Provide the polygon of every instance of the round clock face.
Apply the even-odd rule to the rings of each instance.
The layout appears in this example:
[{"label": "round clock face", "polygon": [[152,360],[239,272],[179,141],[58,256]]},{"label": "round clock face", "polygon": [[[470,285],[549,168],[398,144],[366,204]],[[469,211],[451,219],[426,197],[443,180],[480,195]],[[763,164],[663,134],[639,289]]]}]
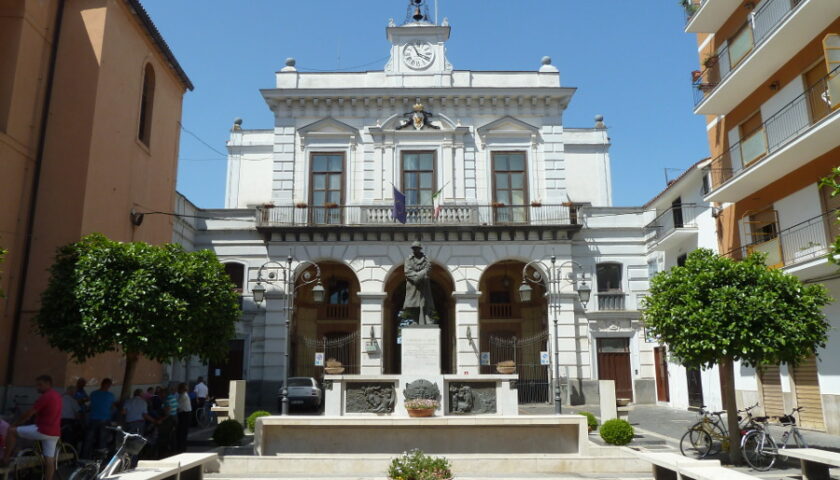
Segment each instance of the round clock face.
[{"label": "round clock face", "polygon": [[432,46],[430,43],[420,40],[416,40],[405,44],[403,51],[403,56],[405,64],[412,69],[422,69],[428,67],[432,62],[434,58],[434,51]]}]

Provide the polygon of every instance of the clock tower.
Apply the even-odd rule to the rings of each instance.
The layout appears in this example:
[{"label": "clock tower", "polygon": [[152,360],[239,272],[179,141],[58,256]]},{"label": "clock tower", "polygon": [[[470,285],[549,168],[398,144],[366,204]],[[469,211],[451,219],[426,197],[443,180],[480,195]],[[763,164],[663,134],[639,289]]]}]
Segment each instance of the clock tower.
[{"label": "clock tower", "polygon": [[[405,23],[399,26],[395,25],[392,20],[387,28],[387,37],[391,45],[391,54],[390,59],[384,70],[389,77],[425,76],[438,76],[436,84],[449,83],[441,77],[449,77],[452,71],[452,66],[446,57],[445,43],[450,37],[450,28],[445,18],[441,25],[436,25],[429,21],[425,0],[409,0],[408,14]],[[401,86],[412,81],[392,77],[392,81]]]}]

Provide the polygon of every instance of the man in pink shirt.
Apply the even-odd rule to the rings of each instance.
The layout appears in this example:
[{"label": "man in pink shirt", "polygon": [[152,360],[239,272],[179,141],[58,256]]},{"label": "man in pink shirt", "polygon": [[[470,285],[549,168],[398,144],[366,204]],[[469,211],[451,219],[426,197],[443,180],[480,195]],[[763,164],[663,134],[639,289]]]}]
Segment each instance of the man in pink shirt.
[{"label": "man in pink shirt", "polygon": [[[52,387],[52,378],[47,375],[41,375],[36,380],[36,388],[41,395],[31,409],[26,412],[9,428],[6,440],[6,447],[0,465],[7,465],[12,454],[18,437],[41,442],[43,455],[46,459],[45,480],[52,480],[55,472],[56,462],[53,460],[56,454],[56,445],[61,433],[60,425],[62,402],[61,397]],[[35,415],[35,425],[16,426],[27,421]]]}]

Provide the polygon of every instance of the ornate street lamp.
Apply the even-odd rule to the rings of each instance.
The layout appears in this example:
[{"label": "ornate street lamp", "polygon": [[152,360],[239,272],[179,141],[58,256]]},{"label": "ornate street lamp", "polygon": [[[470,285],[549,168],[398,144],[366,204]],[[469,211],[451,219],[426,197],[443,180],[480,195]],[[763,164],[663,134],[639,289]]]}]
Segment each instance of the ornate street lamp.
[{"label": "ornate street lamp", "polygon": [[[554,339],[554,391],[555,413],[559,415],[562,411],[561,398],[559,359],[559,343],[558,330],[560,307],[557,301],[560,293],[560,288],[563,281],[569,282],[574,287],[581,305],[585,310],[591,296],[591,287],[585,282],[585,270],[579,263],[569,260],[557,266],[556,257],[552,256],[550,260],[550,266],[539,260],[533,260],[524,266],[522,272],[522,282],[519,288],[519,294],[521,302],[528,302],[532,299],[533,288],[528,284],[543,285],[547,288],[549,295],[549,307],[553,313]],[[581,273],[581,281],[579,285],[577,279],[563,278],[560,271],[568,264],[572,266],[573,271],[577,268]]]},{"label": "ornate street lamp", "polygon": [[[325,290],[321,282],[321,272],[319,266],[315,263],[307,260],[299,262],[299,266],[304,266],[300,274],[296,277],[292,268],[293,258],[289,256],[285,265],[274,261],[268,261],[261,266],[257,275],[257,282],[252,289],[254,302],[260,304],[265,299],[266,287],[262,284],[266,283],[272,285],[279,283],[283,285],[286,294],[285,299],[285,324],[286,328],[285,339],[285,361],[281,394],[281,415],[289,415],[289,408],[288,391],[287,387],[290,370],[291,328],[291,320],[294,309],[294,297],[299,288],[314,284],[312,289],[313,301],[317,303],[323,303],[325,296]],[[314,268],[314,274],[310,271],[310,267]]]}]

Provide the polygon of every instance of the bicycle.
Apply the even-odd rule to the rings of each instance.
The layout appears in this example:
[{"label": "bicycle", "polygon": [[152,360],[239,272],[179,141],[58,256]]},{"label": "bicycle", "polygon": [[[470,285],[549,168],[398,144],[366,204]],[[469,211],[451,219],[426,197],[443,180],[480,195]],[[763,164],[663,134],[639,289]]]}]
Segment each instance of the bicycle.
[{"label": "bicycle", "polygon": [[142,435],[125,432],[120,426],[115,427],[105,427],[113,431],[118,435],[122,435],[122,441],[120,446],[110,459],[106,465],[102,467],[102,459],[96,459],[77,469],[71,474],[68,480],[91,480],[108,478],[131,469],[132,461],[132,457],[138,455],[146,445],[147,441]]},{"label": "bicycle", "polygon": [[760,471],[767,471],[774,465],[777,459],[786,462],[788,457],[779,453],[779,451],[788,448],[788,442],[793,438],[797,448],[808,448],[807,443],[802,436],[796,424],[795,414],[801,412],[803,407],[793,408],[790,414],[772,418],[779,419],[781,425],[789,428],[781,436],[781,447],[779,447],[766,427],[764,426],[750,430],[743,437],[741,443],[741,451],[747,463],[754,469]]},{"label": "bicycle", "polygon": [[[729,449],[729,433],[726,424],[721,417],[726,411],[708,412],[705,406],[701,406],[699,413],[702,417],[700,421],[691,426],[680,440],[680,451],[685,456],[703,458]],[[757,402],[755,405],[738,410],[738,413],[745,413],[747,418],[738,417],[739,425],[739,431],[743,434],[745,427],[751,426],[755,421],[751,411],[757,407]]]},{"label": "bicycle", "polygon": [[[43,478],[45,472],[47,457],[44,457],[40,440],[35,442],[32,447],[20,450],[15,456],[14,465],[14,478],[17,480],[39,480]],[[79,458],[77,451],[71,444],[63,442],[59,439],[57,442],[55,456],[52,458],[55,463],[55,469],[56,475],[60,478],[65,477],[62,474],[62,468],[73,468],[77,465]]]},{"label": "bicycle", "polygon": [[206,428],[217,423],[217,417],[216,413],[212,411],[212,407],[215,406],[214,398],[207,398],[202,407],[195,410],[195,420],[197,425],[201,428]]}]

